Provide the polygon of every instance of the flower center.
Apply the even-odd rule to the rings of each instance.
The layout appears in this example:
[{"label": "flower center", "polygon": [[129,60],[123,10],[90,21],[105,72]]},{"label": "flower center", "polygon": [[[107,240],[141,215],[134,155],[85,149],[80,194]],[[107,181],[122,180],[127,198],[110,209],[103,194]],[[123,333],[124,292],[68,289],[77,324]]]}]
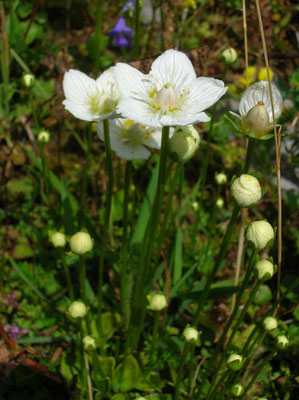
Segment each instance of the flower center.
[{"label": "flower center", "polygon": [[159,90],[157,94],[156,99],[157,104],[163,112],[168,111],[173,111],[176,109],[178,102],[178,96],[176,90],[171,86],[167,84],[166,84]]},{"label": "flower center", "polygon": [[114,111],[117,104],[117,100],[115,100],[110,96],[104,92],[100,92],[98,91],[96,92],[88,95],[88,102],[91,109],[94,114],[108,114]]},{"label": "flower center", "polygon": [[129,127],[126,134],[128,140],[135,146],[136,146],[142,143],[145,137],[145,133],[141,125],[140,125],[136,123],[132,123]]}]

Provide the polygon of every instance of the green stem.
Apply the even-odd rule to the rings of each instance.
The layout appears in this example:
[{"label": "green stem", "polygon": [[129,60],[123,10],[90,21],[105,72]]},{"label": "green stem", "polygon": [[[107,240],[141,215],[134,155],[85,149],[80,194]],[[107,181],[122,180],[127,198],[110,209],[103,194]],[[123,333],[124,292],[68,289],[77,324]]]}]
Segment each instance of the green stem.
[{"label": "green stem", "polygon": [[[214,365],[220,349],[223,345],[225,341],[227,333],[229,330],[234,319],[236,315],[239,310],[240,304],[245,290],[247,286],[252,272],[254,267],[257,251],[253,249],[250,259],[245,276],[240,289],[238,293],[233,311],[229,319],[226,324],[221,336],[217,343],[216,347],[213,352],[213,355],[209,361],[206,371],[206,377],[210,370],[213,365]],[[216,369],[213,374],[213,376],[208,395],[212,391],[222,365],[225,358],[225,353],[224,351],[220,360],[217,364]]]},{"label": "green stem", "polygon": [[94,46],[93,50],[94,52],[94,69],[97,74],[99,68],[100,62],[101,47],[102,29],[102,25],[103,7],[104,1],[102,0],[98,0],[98,3],[96,13],[96,28]]},{"label": "green stem", "polygon": [[111,210],[112,198],[114,179],[113,172],[112,155],[110,142],[109,129],[109,120],[103,120],[104,132],[104,138],[106,154],[107,161],[108,177],[108,183],[106,203],[106,209],[104,223],[103,242],[102,247],[102,251],[100,257],[99,269],[98,290],[98,313],[100,317],[102,310],[102,301],[103,279],[104,263],[105,255],[109,238],[108,237]]},{"label": "green stem", "polygon": [[123,234],[122,243],[121,266],[121,270],[120,274],[121,282],[121,308],[125,327],[128,328],[130,313],[130,307],[131,285],[132,285],[131,278],[131,270],[127,264],[128,237],[128,223],[129,195],[131,179],[132,162],[127,160],[125,170],[124,198],[123,207]]},{"label": "green stem", "polygon": [[135,25],[134,38],[133,57],[136,58],[138,57],[139,53],[139,39],[140,33],[139,35],[140,21],[140,1],[138,0],[136,0],[135,7]]},{"label": "green stem", "polygon": [[29,100],[31,108],[31,110],[33,117],[35,127],[36,131],[36,134],[38,134],[39,126],[40,128],[38,117],[35,108],[35,104],[34,104],[32,91],[33,90],[29,89]]},{"label": "green stem", "polygon": [[82,399],[85,398],[86,389],[86,383],[87,383],[85,375],[86,369],[85,371],[84,352],[84,344],[83,346],[84,331],[82,322],[80,319],[79,323],[79,327],[80,333],[78,341],[79,341],[78,346],[79,344],[80,354],[80,368],[81,388],[81,392],[80,394]]},{"label": "green stem", "polygon": [[159,325],[159,321],[161,313],[161,311],[157,312],[156,313],[153,327],[152,340],[149,358],[148,366],[149,370],[152,364],[152,360],[155,350],[157,343],[157,337]]},{"label": "green stem", "polygon": [[69,295],[72,301],[74,301],[75,297],[74,296],[73,285],[72,287],[71,277],[68,265],[67,264],[64,252],[65,251],[61,248],[59,248],[59,251],[61,258],[64,270],[66,280],[68,289]]},{"label": "green stem", "polygon": [[168,147],[169,127],[163,127],[162,132],[161,154],[160,157],[158,181],[156,194],[150,219],[149,219],[143,239],[137,273],[134,293],[133,297],[132,318],[130,324],[128,339],[126,347],[128,351],[132,351],[137,347],[141,333],[145,314],[145,298],[144,287],[146,286],[150,273],[150,266],[154,244],[159,223],[166,180],[166,166]]},{"label": "green stem", "polygon": [[50,190],[49,188],[50,184],[49,175],[49,171],[47,162],[44,150],[44,144],[38,141],[38,145],[41,158],[42,166],[42,171],[44,187],[48,206],[50,206]]},{"label": "green stem", "polygon": [[245,174],[247,173],[249,169],[252,156],[254,147],[256,140],[253,138],[249,138],[248,141],[246,157],[244,166],[243,171],[244,175]]},{"label": "green stem", "polygon": [[85,283],[86,279],[86,267],[85,258],[84,256],[80,256],[80,296],[86,306],[86,287]]},{"label": "green stem", "polygon": [[217,383],[217,384],[211,394],[206,400],[213,400],[216,394],[217,394],[217,390],[221,385],[221,384],[225,383],[225,385],[221,392],[223,395],[225,392],[225,390],[226,386],[230,380],[231,376],[235,373],[234,372],[227,369],[221,378]]},{"label": "green stem", "polygon": [[189,353],[190,349],[192,345],[191,344],[186,342],[183,349],[183,353],[180,362],[180,366],[177,375],[175,389],[174,400],[178,400],[180,395],[180,388],[183,376],[184,366]]},{"label": "green stem", "polygon": [[267,363],[272,359],[277,351],[275,348],[269,353],[269,354],[260,364],[252,378],[244,390],[244,391],[241,397],[240,396],[240,400],[242,400],[245,396],[252,385],[253,384],[260,373],[264,368]]},{"label": "green stem", "polygon": [[92,127],[90,124],[88,135],[86,152],[85,153],[85,162],[82,181],[80,198],[79,217],[79,229],[81,229],[84,212],[87,188],[88,174],[89,169],[90,165],[91,147],[92,139]]}]

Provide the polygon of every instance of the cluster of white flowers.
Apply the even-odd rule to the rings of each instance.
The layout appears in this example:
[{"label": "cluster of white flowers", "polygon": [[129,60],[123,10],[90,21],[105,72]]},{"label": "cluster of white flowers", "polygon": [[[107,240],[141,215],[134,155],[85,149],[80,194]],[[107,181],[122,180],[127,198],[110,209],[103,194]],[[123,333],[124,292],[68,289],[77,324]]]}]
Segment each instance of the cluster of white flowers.
[{"label": "cluster of white flowers", "polygon": [[[104,138],[103,130],[99,122],[106,119],[110,119],[110,133],[111,147],[119,157],[127,160],[148,158],[150,154],[147,147],[156,149],[161,147],[161,127],[166,126],[178,127],[190,125],[200,122],[206,122],[211,120],[204,111],[215,103],[225,94],[227,89],[222,81],[205,77],[197,78],[191,62],[184,53],[173,50],[167,50],[153,62],[150,72],[145,74],[127,64],[120,63],[104,72],[95,80],[77,70],[70,70],[64,75],[63,87],[66,99],[62,102],[66,109],[76,117],[82,120],[98,122],[97,128],[100,139]],[[183,156],[182,163],[194,152],[194,144],[192,143],[193,149]]]}]

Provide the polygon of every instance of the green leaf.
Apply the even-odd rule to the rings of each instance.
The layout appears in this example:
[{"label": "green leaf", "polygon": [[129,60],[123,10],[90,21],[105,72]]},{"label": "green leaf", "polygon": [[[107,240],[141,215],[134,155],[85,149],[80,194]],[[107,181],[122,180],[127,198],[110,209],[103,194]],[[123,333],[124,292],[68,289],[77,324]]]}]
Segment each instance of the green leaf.
[{"label": "green leaf", "polygon": [[264,305],[270,302],[272,298],[272,293],[270,289],[267,285],[261,285],[256,294],[254,299],[254,303],[260,305]]},{"label": "green leaf", "polygon": [[141,372],[137,360],[130,354],[116,369],[115,373],[112,380],[112,386],[114,391],[117,392],[119,391],[124,392],[128,391],[136,387],[136,384],[140,377]]}]

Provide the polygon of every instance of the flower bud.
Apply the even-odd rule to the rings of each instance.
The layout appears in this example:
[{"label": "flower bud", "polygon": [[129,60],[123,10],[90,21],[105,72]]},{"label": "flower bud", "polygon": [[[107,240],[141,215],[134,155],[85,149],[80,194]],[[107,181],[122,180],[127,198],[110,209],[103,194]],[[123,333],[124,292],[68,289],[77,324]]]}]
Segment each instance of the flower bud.
[{"label": "flower bud", "polygon": [[218,185],[221,185],[226,183],[227,182],[227,178],[226,173],[225,175],[222,171],[222,173],[216,173],[215,176],[215,180]]},{"label": "flower bud", "polygon": [[261,221],[255,221],[250,224],[247,229],[246,235],[247,241],[252,243],[254,246],[256,250],[262,250],[266,248],[270,245],[271,245],[274,238],[274,231],[272,227],[267,221],[263,220]]},{"label": "flower bud", "polygon": [[[261,69],[258,74],[258,81],[268,81],[268,77],[267,68],[265,67]],[[273,79],[273,75],[274,75],[272,70],[269,68],[270,81],[274,80]]]},{"label": "flower bud", "polygon": [[242,174],[239,178],[235,179],[231,186],[231,194],[232,196],[240,207],[249,207],[255,204],[260,200],[262,195],[260,186],[259,182],[256,178],[252,176],[247,174]]},{"label": "flower bud", "polygon": [[226,64],[230,65],[236,62],[236,61],[238,57],[236,50],[233,48],[229,47],[223,51],[222,54],[222,58]]},{"label": "flower bud", "polygon": [[73,235],[70,239],[70,248],[73,253],[77,255],[81,256],[92,250],[93,244],[91,237],[89,233],[83,232],[77,232],[77,233]]},{"label": "flower bud", "polygon": [[227,364],[228,368],[234,371],[235,371],[239,370],[242,366],[243,362],[243,357],[238,354],[234,353],[227,358]]},{"label": "flower bud", "polygon": [[198,131],[191,125],[185,126],[176,128],[173,135],[169,140],[169,151],[170,157],[172,157],[175,161],[183,163],[187,162],[194,155],[196,151],[199,146],[200,141],[200,137]]},{"label": "flower bud", "polygon": [[244,389],[242,385],[238,383],[236,384],[234,384],[231,388],[231,394],[236,397],[238,397],[242,395],[244,391]]},{"label": "flower bud", "polygon": [[87,350],[92,350],[96,348],[95,339],[90,336],[85,336],[82,341],[83,343],[84,349]]},{"label": "flower bud", "polygon": [[270,331],[276,329],[278,325],[277,319],[273,317],[266,317],[263,322],[263,325],[266,331]]},{"label": "flower bud", "polygon": [[167,300],[164,294],[156,294],[154,295],[148,295],[147,298],[149,302],[149,304],[148,308],[153,311],[160,311],[167,307]]},{"label": "flower bud", "polygon": [[224,200],[220,197],[219,197],[216,202],[216,206],[218,209],[222,209],[224,206]]},{"label": "flower bud", "polygon": [[51,236],[50,240],[54,247],[64,247],[66,244],[66,239],[65,234],[64,234],[60,232],[56,232]]},{"label": "flower bud", "polygon": [[262,259],[258,261],[255,266],[255,270],[257,275],[257,278],[262,280],[264,281],[268,280],[272,278],[274,274],[274,268],[273,264],[269,261],[265,259]]},{"label": "flower bud", "polygon": [[32,88],[34,86],[35,82],[35,76],[32,74],[28,73],[28,74],[23,75],[22,80],[23,85],[27,88]]},{"label": "flower bud", "polygon": [[195,211],[198,211],[199,209],[199,203],[195,201],[196,202],[193,202],[191,206],[193,207],[191,208]]},{"label": "flower bud", "polygon": [[38,142],[43,143],[41,144],[45,144],[49,142],[50,140],[50,133],[47,131],[43,130],[38,133]]},{"label": "flower bud", "polygon": [[266,131],[269,126],[270,121],[268,112],[263,102],[259,101],[255,106],[250,109],[245,118],[244,123],[244,129],[246,133],[250,136],[255,138],[259,138],[265,135]]},{"label": "flower bud", "polygon": [[188,343],[195,344],[198,340],[201,333],[202,332],[197,331],[196,329],[189,326],[188,326],[184,329],[183,334],[183,335],[185,339]]},{"label": "flower bud", "polygon": [[84,303],[80,301],[74,301],[69,307],[68,311],[72,318],[76,319],[77,318],[82,318],[86,315],[87,311],[87,309]]},{"label": "flower bud", "polygon": [[276,340],[276,344],[279,349],[282,350],[286,348],[288,346],[289,342],[289,341],[285,335],[281,335],[277,336],[275,340]]}]

